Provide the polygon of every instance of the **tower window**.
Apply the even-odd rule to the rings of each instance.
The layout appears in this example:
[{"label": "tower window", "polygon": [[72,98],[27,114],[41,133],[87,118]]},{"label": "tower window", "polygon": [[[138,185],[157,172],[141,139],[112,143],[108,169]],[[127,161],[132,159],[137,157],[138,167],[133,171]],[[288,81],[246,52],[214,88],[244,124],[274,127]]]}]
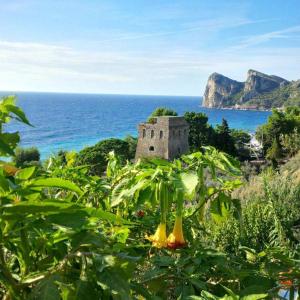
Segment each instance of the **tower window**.
[{"label": "tower window", "polygon": [[178,150],[177,148],[178,152],[179,155],[181,152],[181,150],[178,146]]},{"label": "tower window", "polygon": [[163,131],[161,129],[160,134],[160,139],[164,138],[163,137]]},{"label": "tower window", "polygon": [[181,135],[181,131],[179,129],[178,134],[179,138]]},{"label": "tower window", "polygon": [[150,146],[149,149],[149,151],[154,151],[154,146]]},{"label": "tower window", "polygon": [[143,132],[142,135],[144,139],[146,136],[146,131],[147,130],[143,129]]},{"label": "tower window", "polygon": [[151,130],[151,138],[155,137],[154,136],[154,130]]},{"label": "tower window", "polygon": [[185,128],[184,130],[184,135],[188,134],[187,133],[187,130]]}]

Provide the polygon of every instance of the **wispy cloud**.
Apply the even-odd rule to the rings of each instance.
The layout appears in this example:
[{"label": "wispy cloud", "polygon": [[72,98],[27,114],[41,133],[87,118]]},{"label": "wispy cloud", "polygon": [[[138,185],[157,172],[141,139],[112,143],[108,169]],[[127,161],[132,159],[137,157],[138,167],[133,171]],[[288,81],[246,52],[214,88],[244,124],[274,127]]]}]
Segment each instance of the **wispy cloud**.
[{"label": "wispy cloud", "polygon": [[169,31],[154,32],[137,34],[135,33],[119,35],[119,36],[115,38],[105,39],[98,42],[99,44],[103,44],[116,41],[146,39],[154,37],[168,36],[173,35],[178,35],[191,32],[201,32],[207,34],[213,31],[218,31],[235,28],[248,25],[261,23],[265,22],[269,22],[271,20],[264,19],[258,20],[254,20],[239,18],[217,18],[215,19],[209,19],[196,22],[184,23],[179,26],[178,25],[178,29]]},{"label": "wispy cloud", "polygon": [[243,39],[236,46],[232,47],[238,49],[249,47],[268,42],[275,39],[286,39],[291,37],[291,34],[300,33],[300,25],[296,26],[294,26],[282,29],[282,30],[273,31],[261,34],[253,35],[249,37]]}]

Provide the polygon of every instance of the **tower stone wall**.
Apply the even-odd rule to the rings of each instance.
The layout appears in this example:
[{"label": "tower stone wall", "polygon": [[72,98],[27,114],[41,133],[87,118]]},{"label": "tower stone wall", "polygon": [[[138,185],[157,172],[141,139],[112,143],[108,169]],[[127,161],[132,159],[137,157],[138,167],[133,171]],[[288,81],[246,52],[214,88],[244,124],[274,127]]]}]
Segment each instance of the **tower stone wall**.
[{"label": "tower stone wall", "polygon": [[146,157],[158,157],[166,159],[171,160],[184,154],[189,151],[188,137],[189,131],[189,126],[183,117],[165,116],[155,118],[153,123],[143,123],[139,124],[138,129],[138,141],[135,159]]}]

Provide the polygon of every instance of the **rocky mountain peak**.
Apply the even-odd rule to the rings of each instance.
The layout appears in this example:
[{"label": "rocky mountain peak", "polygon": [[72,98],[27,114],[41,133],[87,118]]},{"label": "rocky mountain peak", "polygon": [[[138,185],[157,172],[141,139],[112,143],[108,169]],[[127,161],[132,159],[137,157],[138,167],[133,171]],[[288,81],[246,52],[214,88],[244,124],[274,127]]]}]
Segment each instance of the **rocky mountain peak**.
[{"label": "rocky mountain peak", "polygon": [[256,98],[262,94],[271,92],[277,89],[285,86],[291,83],[285,79],[275,75],[270,75],[251,69],[249,69],[247,73],[247,78],[245,82],[240,82],[229,78],[223,75],[218,73],[214,73],[209,76],[207,84],[205,91],[203,102],[203,106],[208,107],[222,107],[227,106],[242,105],[246,102]]}]

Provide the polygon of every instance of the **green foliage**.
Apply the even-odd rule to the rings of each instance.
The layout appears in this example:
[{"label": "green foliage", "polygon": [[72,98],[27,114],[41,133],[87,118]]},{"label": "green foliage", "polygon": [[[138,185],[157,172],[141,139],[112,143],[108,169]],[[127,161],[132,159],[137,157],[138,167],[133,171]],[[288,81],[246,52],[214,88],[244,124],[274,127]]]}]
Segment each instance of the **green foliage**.
[{"label": "green foliage", "polygon": [[260,142],[262,142],[264,149],[268,156],[272,160],[277,160],[285,155],[283,148],[282,139],[279,139],[284,135],[288,135],[293,134],[294,130],[300,131],[300,117],[299,108],[291,107],[292,108],[287,108],[285,112],[282,112],[277,110],[273,110],[272,115],[268,118],[268,122],[257,129],[256,136]]},{"label": "green foliage", "polygon": [[3,125],[8,122],[12,119],[14,119],[20,122],[30,125],[30,124],[25,115],[21,109],[15,105],[16,98],[13,96],[9,96],[1,99],[0,104],[0,132],[1,130],[0,137],[0,156],[14,156],[14,150],[19,142],[20,138],[18,132],[11,133],[3,132]]},{"label": "green foliage", "polygon": [[129,135],[125,137],[124,141],[128,143],[129,150],[128,155],[128,159],[134,159],[136,151],[138,139],[137,138],[130,135]]},{"label": "green foliage", "polygon": [[239,253],[239,246],[246,246],[261,252],[266,248],[276,246],[287,249],[295,249],[299,243],[299,234],[296,226],[300,219],[300,185],[288,174],[283,169],[280,174],[276,174],[265,171],[264,173],[251,179],[249,183],[235,191],[233,196],[241,199],[242,205],[241,224],[232,216],[217,226],[214,222],[208,222],[206,226],[209,233],[206,242],[213,246],[226,251]]},{"label": "green foliage", "polygon": [[216,146],[218,149],[227,153],[234,156],[237,154],[234,142],[234,140],[231,134],[231,130],[229,128],[227,121],[224,119],[222,119],[222,124],[216,126]]},{"label": "green foliage", "polygon": [[213,146],[220,150],[225,152],[231,155],[236,156],[241,160],[249,159],[249,155],[250,155],[248,147],[244,144],[250,143],[250,135],[242,130],[238,130],[230,129],[226,120],[224,119],[222,120],[222,124],[218,125],[214,128],[208,124],[208,117],[203,113],[189,112],[184,113],[185,120],[189,123],[189,144],[191,152],[198,151],[203,146]]},{"label": "green foliage", "polygon": [[117,156],[118,155],[124,164],[126,160],[131,159],[132,152],[130,154],[129,143],[123,140],[119,139],[112,138],[105,140],[101,141],[93,146],[87,147],[80,151],[76,159],[76,165],[80,166],[81,165],[88,165],[90,174],[98,175],[102,175],[106,168],[108,154],[113,150]]},{"label": "green foliage", "polygon": [[[0,162],[0,298],[7,299],[149,299],[250,299],[275,298],[287,279],[295,287],[299,286],[300,276],[297,249],[298,241],[291,229],[299,218],[299,186],[271,174],[262,178],[262,191],[254,193],[250,199],[241,196],[242,203],[231,193],[241,186],[239,163],[230,156],[211,147],[204,147],[202,151],[186,155],[172,162],[159,159],[145,160],[123,165],[124,161],[130,154],[128,142],[112,139],[96,144],[95,154],[91,149],[86,149],[87,157],[95,158],[97,151],[103,154],[103,163],[107,164],[106,175],[98,176],[91,174],[89,165],[80,165],[75,153],[63,152],[49,158],[45,167],[16,167],[10,163]],[[163,219],[168,230],[179,213],[183,220],[183,230],[186,237],[185,248],[166,248],[156,249],[151,246],[146,237]],[[10,152],[13,156],[16,145],[10,144]],[[9,118],[3,117],[2,124],[8,122]],[[24,116],[20,110],[13,108],[19,115]],[[5,135],[1,126],[0,137]],[[0,117],[6,115],[0,109]]]},{"label": "green foliage", "polygon": [[282,150],[279,141],[276,139],[274,139],[270,148],[268,148],[266,158],[270,160],[274,165],[275,166],[277,165],[276,161],[282,157]]},{"label": "green foliage", "polygon": [[250,151],[248,146],[246,145],[250,143],[251,137],[248,133],[242,130],[232,129],[230,130],[230,134],[234,142],[235,150],[240,161],[245,161],[243,160],[249,159],[250,155]]},{"label": "green foliage", "polygon": [[15,156],[13,160],[15,163],[17,167],[27,166],[34,165],[39,165],[40,161],[40,154],[37,148],[35,147],[26,148],[22,148],[18,147],[15,151]]},{"label": "green foliage", "polygon": [[208,116],[203,113],[190,112],[186,112],[184,115],[185,120],[188,122],[189,126],[189,142],[190,150],[193,151],[199,151],[199,150],[202,146],[215,145],[215,132],[213,128],[213,127],[208,124]]},{"label": "green foliage", "polygon": [[154,122],[155,117],[164,116],[176,116],[178,115],[177,112],[169,108],[163,107],[158,107],[152,112],[147,121],[151,123]]},{"label": "green foliage", "polygon": [[245,106],[250,105],[256,105],[262,109],[267,109],[284,107],[293,106],[298,106],[299,108],[300,102],[300,85],[299,81],[297,82],[292,82],[284,86],[278,88],[271,92],[263,93],[252,99],[244,104]]},{"label": "green foliage", "polygon": [[280,137],[280,141],[284,151],[288,157],[294,156],[299,150],[300,152],[300,133],[298,130],[298,128],[294,128],[293,132],[289,134],[281,134]]}]

